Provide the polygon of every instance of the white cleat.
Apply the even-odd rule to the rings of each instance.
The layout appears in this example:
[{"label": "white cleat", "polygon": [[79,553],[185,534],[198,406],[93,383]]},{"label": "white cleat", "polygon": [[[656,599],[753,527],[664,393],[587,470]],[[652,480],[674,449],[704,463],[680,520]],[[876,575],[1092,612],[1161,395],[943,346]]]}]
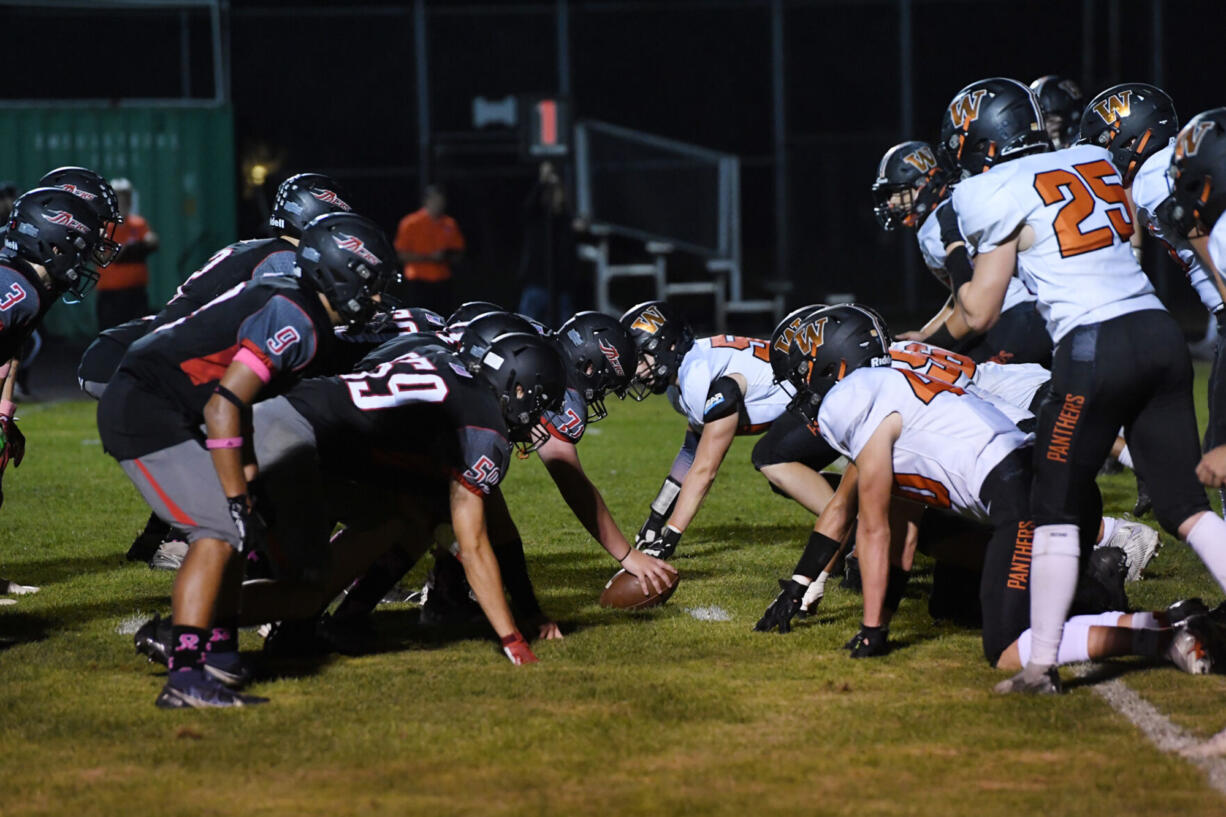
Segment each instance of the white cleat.
[{"label": "white cleat", "polygon": [[1112,546],[1120,548],[1125,554],[1128,570],[1126,581],[1130,582],[1139,580],[1144,570],[1156,554],[1160,544],[1159,531],[1141,523],[1121,520],[1112,536],[1100,546]]},{"label": "white cleat", "polygon": [[1167,657],[1178,669],[1192,675],[1208,675],[1212,667],[1211,659],[1198,638],[1185,629],[1177,629],[1167,653]]},{"label": "white cleat", "polygon": [[0,578],[0,594],[7,595],[31,595],[39,592],[40,588],[36,586],[29,586],[16,583],[9,580]]}]

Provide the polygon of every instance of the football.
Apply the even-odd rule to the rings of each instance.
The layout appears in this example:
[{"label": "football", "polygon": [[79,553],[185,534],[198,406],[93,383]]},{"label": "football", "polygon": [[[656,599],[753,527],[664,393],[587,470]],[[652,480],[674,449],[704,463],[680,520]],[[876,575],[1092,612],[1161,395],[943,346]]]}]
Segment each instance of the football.
[{"label": "football", "polygon": [[643,594],[638,578],[622,568],[609,580],[601,594],[599,602],[602,607],[629,610],[640,610],[662,605],[672,596],[679,582],[679,574],[672,574],[670,583],[662,593],[657,593],[649,586],[647,595]]}]

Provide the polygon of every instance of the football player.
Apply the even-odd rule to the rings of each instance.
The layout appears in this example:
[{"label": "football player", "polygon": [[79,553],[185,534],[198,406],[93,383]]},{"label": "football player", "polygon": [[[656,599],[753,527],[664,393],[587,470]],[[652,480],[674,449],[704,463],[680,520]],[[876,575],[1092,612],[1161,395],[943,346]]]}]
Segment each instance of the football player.
[{"label": "football player", "polygon": [[[216,252],[181,284],[172,298],[157,314],[130,321],[102,332],[85,351],[78,366],[78,381],[83,391],[98,400],[128,348],[151,331],[188,315],[239,284],[262,277],[293,276],[295,251],[302,231],[313,218],[331,212],[350,212],[351,208],[339,194],[335,181],[321,174],[301,173],[288,178],[277,188],[268,223],[275,236],[270,238],[239,241]],[[129,548],[127,559],[147,562],[159,568],[174,569],[182,563],[183,549],[174,544],[169,526],[152,513],[144,528]],[[45,177],[61,185],[70,185],[79,195],[92,189],[74,168],[64,168]],[[104,200],[108,186],[98,193],[98,200]]]},{"label": "football player", "polygon": [[971,279],[952,274],[960,312],[974,331],[990,328],[999,317],[1008,281],[1017,273],[1034,294],[1055,343],[1051,393],[1040,408],[1032,495],[1035,521],[1031,600],[1032,651],[1024,671],[998,686],[998,691],[1058,692],[1057,656],[1062,631],[1076,586],[1080,556],[1079,531],[1100,514],[1092,499],[1095,476],[1122,426],[1138,471],[1147,476],[1156,514],[1163,527],[1188,541],[1220,584],[1226,588],[1226,522],[1210,512],[1207,498],[1195,475],[1198,450],[1190,358],[1179,327],[1163,307],[1131,252],[1132,218],[1118,172],[1105,148],[1086,144],[1051,153],[1041,114],[1031,91],[1012,79],[994,78],[970,84],[956,95],[942,118],[942,140],[967,176],[955,190],[952,201],[962,233],[977,252]]},{"label": "football player", "polygon": [[1080,125],[1083,115],[1083,95],[1079,87],[1073,80],[1052,74],[1043,76],[1033,81],[1029,86],[1038,101],[1048,136],[1054,148],[1059,149],[1072,145],[1078,138]]},{"label": "football player", "polygon": [[[52,187],[38,187],[17,198],[9,217],[0,256],[0,485],[9,461],[17,468],[24,458],[26,439],[17,424],[14,394],[20,351],[52,306],[66,293],[78,298],[98,277],[90,265],[110,260],[100,246],[106,231],[95,207],[73,193]],[[36,593],[37,588],[0,579],[0,593]],[[0,487],[0,506],[3,502],[3,491]]]},{"label": "football player", "polygon": [[722,334],[696,340],[689,324],[664,301],[648,301],[630,308],[621,318],[637,349],[637,367],[628,392],[638,402],[650,395],[667,393],[674,407],[689,423],[684,441],[636,539],[639,550],[665,560],[673,554],[684,531],[696,515],[735,436],[764,432],[784,411],[790,397],[773,379],[767,340]]},{"label": "football player", "polygon": [[300,275],[264,278],[237,286],[186,317],[163,326],[132,345],[99,402],[98,423],[102,443],[161,519],[186,533],[190,548],[173,589],[174,645],[168,680],[157,701],[159,707],[236,706],[263,701],[228,690],[203,669],[206,662],[216,671],[242,677],[234,619],[243,563],[234,555],[254,549],[261,537],[262,522],[252,503],[250,481],[256,474],[250,429],[250,406],[315,371],[327,371],[336,325],[363,323],[374,310],[378,294],[395,273],[395,253],[385,235],[370,220],[350,213],[332,213],[313,220],[303,232],[295,263]]},{"label": "football player", "polygon": [[[901,226],[914,228],[925,264],[945,289],[950,287],[950,267],[957,267],[968,272],[973,258],[958,228],[956,215],[947,201],[957,176],[944,151],[936,151],[925,142],[907,141],[890,148],[880,162],[873,191],[876,204],[874,211],[882,227],[889,231]],[[902,339],[923,341],[966,354],[977,362],[992,360],[1000,362],[1050,364],[1051,340],[1034,308],[1034,298],[1017,279],[1010,282],[1001,320],[984,335],[973,333],[959,319],[953,308],[954,297],[952,293],[944,306],[918,331],[902,333]]]},{"label": "football player", "polygon": [[[864,620],[850,646],[853,658],[880,654],[887,649],[887,613],[898,600],[889,598],[891,550],[891,496],[947,510],[990,524],[994,532],[987,546],[980,593],[983,612],[983,648],[990,665],[1013,670],[1030,660],[1035,636],[1028,631],[1031,553],[1035,528],[1028,514],[1031,485],[1031,439],[992,404],[945,381],[892,365],[886,327],[874,311],[854,305],[823,308],[805,318],[799,332],[814,342],[790,358],[788,377],[797,390],[797,407],[831,445],[852,461],[836,495],[846,528],[855,519],[863,585]],[[1072,618],[1063,630],[1058,659],[1060,663],[1127,654],[1165,657],[1194,675],[1207,673],[1211,665],[1202,643],[1186,626],[1173,631],[1153,615],[1112,612]]]}]

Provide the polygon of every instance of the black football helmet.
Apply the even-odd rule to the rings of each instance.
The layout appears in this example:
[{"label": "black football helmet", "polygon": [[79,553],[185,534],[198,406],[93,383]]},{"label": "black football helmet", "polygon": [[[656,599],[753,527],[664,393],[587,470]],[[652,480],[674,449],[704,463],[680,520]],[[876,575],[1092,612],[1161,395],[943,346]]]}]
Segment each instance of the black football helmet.
[{"label": "black football helmet", "polygon": [[374,299],[394,279],[399,267],[396,253],[387,237],[375,223],[366,217],[351,213],[329,213],[313,219],[302,232],[295,263],[304,283],[322,294],[347,325],[360,325],[374,315],[376,303]]},{"label": "black football helmet", "polygon": [[549,433],[541,424],[541,417],[544,412],[561,410],[566,387],[566,373],[561,355],[550,340],[532,332],[511,332],[496,337],[480,358],[475,375],[492,389],[498,399],[511,440],[523,457],[540,446],[549,438]]},{"label": "black football helmet", "polygon": [[[636,370],[628,387],[628,394],[637,401],[643,401],[650,393],[663,394],[678,371],[684,356],[694,344],[694,334],[688,322],[672,307],[664,301],[655,300],[641,303],[631,308],[619,320],[629,333],[636,347]],[[645,374],[640,374],[639,365],[647,365],[646,355],[652,357]]]},{"label": "black football helmet", "polygon": [[1077,139],[1082,118],[1083,100],[1084,96],[1078,85],[1071,79],[1052,74],[1038,78],[1029,85],[1038,101],[1040,110],[1044,118],[1048,135],[1054,148],[1058,149],[1069,146]]},{"label": "black football helmet", "polygon": [[122,247],[113,238],[115,227],[123,221],[115,191],[109,182],[98,173],[83,167],[66,166],[50,171],[40,179],[38,187],[55,187],[73,193],[87,202],[94,210],[102,226],[100,238],[92,253],[92,260],[99,266],[104,267],[111,263]]},{"label": "black football helmet", "polygon": [[998,163],[1051,148],[1038,102],[1029,88],[1015,80],[997,77],[972,83],[958,92],[944,112],[941,123],[941,147],[959,168],[964,177],[983,173]]},{"label": "black football helmet", "polygon": [[826,304],[813,304],[798,308],[784,317],[772,333],[769,349],[771,364],[775,382],[779,384],[790,384],[789,373],[790,354],[796,334],[801,324],[811,313],[827,308]]},{"label": "black football helmet", "polygon": [[[842,304],[816,310],[801,319],[788,345],[787,360],[779,367],[784,369],[788,380],[797,391],[790,407],[809,423],[815,423],[821,400],[838,381],[857,369],[868,366],[888,366],[890,362],[889,350],[890,336],[884,321],[874,309],[857,304]],[[772,367],[776,352],[772,345]]]},{"label": "black football helmet", "polygon": [[271,210],[268,224],[280,235],[299,236],[310,222],[321,215],[338,212],[349,213],[353,209],[339,196],[337,183],[328,176],[316,173],[299,173],[288,178],[278,187]]},{"label": "black football helmet", "polygon": [[1186,237],[1195,229],[1205,234],[1212,230],[1226,206],[1226,107],[1207,110],[1192,118],[1176,136],[1170,165],[1167,172],[1171,185],[1171,196],[1160,206],[1158,215],[1160,219],[1172,225],[1179,234]]},{"label": "black football helmet", "polygon": [[95,210],[87,201],[68,191],[52,187],[40,187],[27,192],[17,199],[10,215],[4,239],[4,253],[44,267],[50,276],[53,288],[58,292],[66,292],[78,299],[96,282],[99,273],[90,266],[94,249],[101,237],[101,223]]},{"label": "black football helmet", "polygon": [[1138,169],[1147,158],[1168,145],[1179,131],[1178,118],[1171,98],[1159,88],[1143,83],[1123,83],[1107,89],[1099,94],[1086,106],[1080,129],[1081,141],[1108,149],[1125,187],[1130,186]]},{"label": "black football helmet", "polygon": [[496,338],[507,333],[518,332],[533,334],[540,334],[532,323],[522,316],[508,312],[498,311],[481,314],[466,323],[458,338],[458,354],[468,368],[475,373],[479,370],[482,359]]},{"label": "black football helmet", "polygon": [[[911,140],[892,146],[882,157],[872,189],[874,200],[874,213],[883,229],[890,231],[902,226],[917,228],[947,194],[953,173],[945,153],[936,151],[926,142]],[[890,202],[896,195],[901,197],[901,205]]]},{"label": "black football helmet", "polygon": [[487,301],[469,301],[460,305],[446,320],[447,326],[452,327],[456,325],[465,323],[480,315],[490,312],[504,312],[504,307]]},{"label": "black football helmet", "polygon": [[610,392],[624,399],[634,373],[637,356],[635,344],[626,328],[616,319],[597,311],[585,311],[576,314],[559,328],[555,336],[567,365],[572,385],[576,387],[587,406],[587,423],[593,423],[608,416],[603,397]]}]

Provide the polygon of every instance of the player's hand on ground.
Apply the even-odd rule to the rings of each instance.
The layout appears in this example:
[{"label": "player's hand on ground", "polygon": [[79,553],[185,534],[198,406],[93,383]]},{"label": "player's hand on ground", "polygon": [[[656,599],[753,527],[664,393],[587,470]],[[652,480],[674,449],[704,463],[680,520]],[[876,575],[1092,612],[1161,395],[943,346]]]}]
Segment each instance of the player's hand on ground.
[{"label": "player's hand on ground", "polygon": [[908,330],[897,335],[897,340],[908,341],[923,341],[925,337],[921,331],[917,330]]},{"label": "player's hand on ground", "polygon": [[10,460],[14,467],[18,467],[23,460],[25,448],[25,439],[23,434],[17,426],[15,418],[0,417],[0,471]]},{"label": "player's hand on ground", "polygon": [[755,625],[754,630],[761,632],[768,632],[776,628],[781,635],[790,632],[792,620],[800,610],[801,602],[808,587],[792,579],[779,579],[781,591],[767,609],[762,617]]},{"label": "player's hand on ground", "polygon": [[521,633],[516,631],[511,634],[502,638],[501,643],[504,654],[515,665],[520,665],[539,662]]},{"label": "player's hand on ground", "polygon": [[664,515],[652,510],[635,537],[635,547],[641,549],[645,546],[649,546],[657,542],[667,521]]},{"label": "player's hand on ground", "polygon": [[564,636],[558,624],[542,614],[534,621],[534,625],[537,629],[537,638],[541,640],[562,640]]},{"label": "player's hand on ground", "polygon": [[1198,465],[1196,471],[1197,476],[1203,484],[1209,487],[1221,487],[1226,484],[1226,444],[1212,449],[1203,456]]},{"label": "player's hand on ground", "polygon": [[888,628],[883,626],[871,627],[862,624],[856,635],[844,647],[850,649],[850,658],[856,658],[873,657],[883,655],[888,651]]},{"label": "player's hand on ground", "polygon": [[648,584],[656,594],[663,593],[672,583],[672,578],[677,572],[673,566],[662,560],[641,551],[632,549],[628,556],[622,561],[622,565],[625,570],[638,578],[644,596],[648,595]]}]

